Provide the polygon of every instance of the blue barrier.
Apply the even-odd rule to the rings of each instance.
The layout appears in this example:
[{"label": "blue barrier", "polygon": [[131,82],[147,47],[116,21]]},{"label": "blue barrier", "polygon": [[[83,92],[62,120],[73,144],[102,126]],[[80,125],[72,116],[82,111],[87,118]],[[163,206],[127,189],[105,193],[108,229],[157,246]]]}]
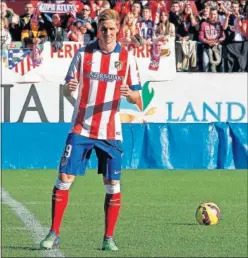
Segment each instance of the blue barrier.
[{"label": "blue barrier", "polygon": [[[217,168],[234,169],[248,169],[248,123],[220,123],[198,124],[194,123],[166,124],[149,123],[147,124],[123,124],[123,135],[124,139],[123,144],[124,153],[123,158],[123,168],[142,169],[213,169]],[[60,160],[60,156],[62,152],[70,124],[66,123],[2,123],[2,169],[57,168]],[[97,160],[94,152],[87,167],[90,168],[97,168]]]}]

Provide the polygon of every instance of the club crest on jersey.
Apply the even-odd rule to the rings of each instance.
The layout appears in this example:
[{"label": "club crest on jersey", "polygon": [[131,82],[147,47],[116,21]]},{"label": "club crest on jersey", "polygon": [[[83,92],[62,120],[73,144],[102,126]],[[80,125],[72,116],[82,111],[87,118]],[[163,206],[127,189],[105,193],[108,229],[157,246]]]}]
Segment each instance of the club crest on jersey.
[{"label": "club crest on jersey", "polygon": [[118,72],[119,71],[123,68],[123,62],[119,61],[116,61],[114,65]]}]

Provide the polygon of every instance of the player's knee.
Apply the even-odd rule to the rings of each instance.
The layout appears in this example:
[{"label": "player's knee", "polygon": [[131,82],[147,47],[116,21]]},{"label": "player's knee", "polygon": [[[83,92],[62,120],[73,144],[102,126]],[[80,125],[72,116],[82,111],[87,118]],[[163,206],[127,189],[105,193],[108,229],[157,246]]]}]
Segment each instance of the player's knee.
[{"label": "player's knee", "polygon": [[56,181],[55,186],[57,189],[64,190],[69,190],[71,186],[73,181],[74,181],[75,177],[74,175],[60,174],[59,175],[59,176]]},{"label": "player's knee", "polygon": [[106,193],[108,194],[112,194],[119,193],[120,191],[120,183],[118,182],[119,183],[111,184],[104,184]]},{"label": "player's knee", "polygon": [[59,179],[63,182],[71,182],[72,183],[74,181],[75,177],[75,175],[69,175],[64,173],[60,173],[59,175]]}]

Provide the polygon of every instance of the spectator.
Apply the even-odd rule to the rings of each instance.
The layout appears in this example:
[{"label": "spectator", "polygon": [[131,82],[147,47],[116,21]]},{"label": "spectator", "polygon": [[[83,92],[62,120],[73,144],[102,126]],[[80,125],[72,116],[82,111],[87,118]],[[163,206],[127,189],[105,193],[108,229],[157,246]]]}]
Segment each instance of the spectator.
[{"label": "spectator", "polygon": [[[231,3],[228,1],[220,1],[218,0],[218,8],[217,6],[218,10],[218,15],[220,23],[221,21],[222,27],[226,19],[226,16],[230,13],[231,7]],[[227,3],[229,4],[226,4]]]},{"label": "spectator", "polygon": [[180,9],[179,3],[180,2],[176,1],[172,3],[169,14],[169,21],[174,24],[176,31],[178,26],[179,24],[179,22],[180,12],[181,14]]},{"label": "spectator", "polygon": [[44,24],[39,18],[37,13],[34,13],[31,17],[29,21],[23,28],[21,32],[21,40],[23,43],[24,47],[33,48],[34,44],[35,45],[43,44],[48,39],[46,30]]},{"label": "spectator", "polygon": [[187,71],[191,68],[196,69],[197,61],[196,45],[196,41],[198,37],[199,25],[193,12],[192,8],[190,4],[186,4],[184,9],[182,13],[180,14],[177,28],[176,29],[176,63],[177,71]]},{"label": "spectator", "polygon": [[133,37],[136,33],[136,27],[134,14],[132,12],[128,12],[130,13],[127,13],[124,19],[123,24],[120,29],[118,36],[118,41],[119,39],[120,43],[125,44],[133,43],[135,44],[136,42],[132,40],[132,35]]},{"label": "spectator", "polygon": [[99,10],[101,9],[103,2],[103,0],[90,0],[91,15],[91,19],[92,17],[93,19],[97,17],[99,14]]},{"label": "spectator", "polygon": [[216,8],[217,9],[218,8],[217,1],[209,0],[205,0],[204,6],[205,5],[206,5],[210,7],[211,8]]},{"label": "spectator", "polygon": [[226,31],[227,37],[226,43],[225,62],[225,67],[227,72],[244,72],[246,68],[247,62],[247,54],[248,50],[243,43],[246,39],[246,35],[247,25],[244,21],[243,23],[244,17],[240,13],[240,7],[238,1],[234,1],[232,4],[232,13],[228,12],[223,27]]},{"label": "spectator", "polygon": [[[141,9],[141,6],[140,1],[129,0],[123,1],[125,0],[119,0],[116,4],[114,8],[120,15],[121,21],[122,24],[124,18],[128,12],[132,11],[133,6],[135,3],[135,8],[137,8],[139,12],[139,14],[137,14],[137,18],[140,13]],[[135,16],[136,18],[136,15]]]},{"label": "spectator", "polygon": [[21,27],[23,27],[27,24],[28,24],[30,20],[33,13],[34,13],[34,9],[33,4],[28,2],[29,3],[26,3],[24,11],[24,14],[21,16],[20,17]]},{"label": "spectator", "polygon": [[71,26],[70,30],[67,35],[67,36],[70,41],[79,42],[80,42],[86,45],[88,43],[84,42],[84,36],[87,30],[83,24],[81,20],[76,20]]},{"label": "spectator", "polygon": [[12,20],[12,16],[14,15],[14,11],[13,10],[8,8],[7,5],[8,4],[4,1],[3,0],[0,4],[1,10],[1,17],[6,18],[8,23],[9,24],[10,24]]},{"label": "spectator", "polygon": [[174,24],[170,23],[169,20],[169,13],[165,11],[163,11],[160,13],[159,22],[157,25],[155,33],[157,39],[159,39],[161,38],[166,40],[167,41],[175,42],[175,28]]},{"label": "spectator", "polygon": [[240,0],[240,14],[244,17],[243,21],[243,25],[246,31],[246,39],[248,42],[248,1],[246,0]]},{"label": "spectator", "polygon": [[218,67],[221,65],[222,60],[222,48],[221,44],[225,39],[225,34],[223,29],[222,28],[221,24],[218,19],[218,13],[216,8],[211,8],[210,10],[210,14],[209,19],[201,24],[201,27],[199,35],[199,39],[203,44],[204,42],[203,55],[203,71],[206,72],[210,71],[209,67],[211,64],[211,70],[212,72],[216,72]]},{"label": "spectator", "polygon": [[8,30],[8,22],[7,18],[3,17],[1,17],[0,31],[1,39],[1,50],[4,49],[8,48],[9,44],[10,44],[12,39],[11,40],[11,36]]},{"label": "spectator", "polygon": [[148,6],[151,11],[151,19],[156,25],[159,21],[159,16],[161,11],[165,9],[164,8],[166,9],[166,1],[164,0],[152,0],[148,1]]},{"label": "spectator", "polygon": [[85,26],[86,30],[84,37],[84,43],[86,44],[95,39],[97,32],[97,25],[95,20],[90,17],[91,12],[90,7],[90,6],[85,4],[82,10],[80,18],[77,19],[80,21],[81,21],[82,25]]},{"label": "spectator", "polygon": [[24,14],[20,16],[20,18],[16,16],[13,16],[12,19],[11,24],[9,29],[12,37],[13,41],[21,41],[21,33],[25,26],[30,22],[31,16],[33,14],[34,10],[33,4],[28,2],[25,4],[24,13]]},{"label": "spectator", "polygon": [[111,7],[110,2],[106,0],[105,1],[104,0],[100,9],[99,12],[100,14],[103,10],[107,9],[110,9]]},{"label": "spectator", "polygon": [[226,30],[227,40],[225,41],[230,42],[236,42],[245,41],[246,29],[246,24],[244,23],[243,22],[244,17],[239,13],[239,3],[238,1],[234,1],[232,4],[232,13],[228,12],[225,22],[223,25],[223,29]]},{"label": "spectator", "polygon": [[190,4],[187,4],[185,7],[184,11],[180,14],[178,21],[178,25],[176,29],[176,40],[182,40],[182,38],[186,38],[188,40],[197,40],[198,38],[199,24],[197,20],[195,14],[194,16],[192,8]]},{"label": "spectator", "polygon": [[131,5],[130,9],[131,7],[131,11],[134,15],[134,19],[135,23],[137,23],[142,21],[141,10],[141,4],[137,1],[136,1]]},{"label": "spectator", "polygon": [[[106,1],[106,0],[102,2],[101,6],[98,11],[98,15],[103,11],[106,9],[110,9],[111,7],[109,1]],[[97,24],[98,22],[98,17],[97,15],[94,19]]]},{"label": "spectator", "polygon": [[[52,15],[52,22],[45,13],[41,13],[41,16],[44,22],[45,28],[47,32],[48,38],[52,44],[52,45],[54,52],[56,52],[60,49],[61,49],[63,45],[63,40],[64,42],[67,38],[66,39],[66,34],[65,27],[66,29],[67,20],[65,19],[61,24],[61,19],[59,15],[59,14],[56,13]],[[67,16],[68,18],[70,17],[68,16]]]},{"label": "spectator", "polygon": [[195,0],[174,0],[170,1],[166,1],[166,6],[169,11],[174,3],[178,4],[180,12],[182,12],[185,8],[186,5],[189,4],[191,5],[194,15],[198,15],[198,9],[196,5]]},{"label": "spectator", "polygon": [[210,8],[207,4],[199,13],[198,18],[200,26],[201,24],[201,23],[208,20],[210,12]]},{"label": "spectator", "polygon": [[240,15],[241,15],[246,19],[248,19],[248,1],[246,0],[240,0],[239,3],[240,10],[239,11]]},{"label": "spectator", "polygon": [[21,41],[21,31],[19,23],[20,23],[20,17],[16,14],[15,13],[12,17],[11,22],[9,25],[9,31],[11,35],[13,41]]},{"label": "spectator", "polygon": [[137,34],[142,38],[142,43],[145,44],[151,44],[152,39],[154,35],[154,24],[151,19],[151,12],[148,6],[145,6],[142,11],[142,21],[137,23],[136,26],[137,30]]},{"label": "spectator", "polygon": [[223,11],[226,12],[226,10],[229,11],[231,10],[231,7],[232,1],[226,0],[217,0],[217,8],[219,9],[218,12],[221,12],[221,9],[225,10]]}]

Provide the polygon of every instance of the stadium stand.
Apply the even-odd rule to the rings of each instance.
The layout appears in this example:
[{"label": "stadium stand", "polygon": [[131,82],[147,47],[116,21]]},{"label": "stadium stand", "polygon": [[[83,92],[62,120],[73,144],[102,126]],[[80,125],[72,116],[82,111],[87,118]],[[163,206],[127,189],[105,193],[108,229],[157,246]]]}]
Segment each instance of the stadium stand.
[{"label": "stadium stand", "polygon": [[[84,45],[89,43],[97,37],[97,16],[103,9],[113,8],[120,13],[122,19],[119,40],[123,43],[131,43],[137,46],[157,44],[157,42],[175,41],[176,61],[177,72],[186,72],[190,71],[197,72],[248,72],[248,1],[244,0],[235,1],[205,0],[152,0],[148,1],[118,0],[107,1],[97,0],[52,0],[40,1],[34,0],[28,1],[10,0],[1,2],[1,48],[11,48],[16,41],[15,46],[34,48],[49,40],[56,51],[61,48],[64,41],[71,41],[80,42]],[[56,9],[55,5],[64,4]]]}]

